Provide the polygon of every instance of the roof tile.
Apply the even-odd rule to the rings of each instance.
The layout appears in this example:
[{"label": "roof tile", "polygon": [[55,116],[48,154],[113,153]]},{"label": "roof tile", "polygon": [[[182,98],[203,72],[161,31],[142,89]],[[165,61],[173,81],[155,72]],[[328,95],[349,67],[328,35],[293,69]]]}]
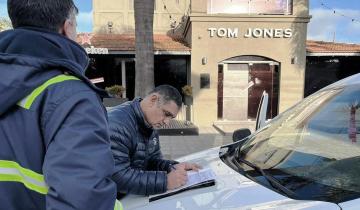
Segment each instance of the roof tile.
[{"label": "roof tile", "polygon": [[[91,45],[98,48],[107,48],[113,51],[135,51],[135,36],[132,34],[96,34],[92,35],[82,33],[84,34],[78,34],[78,40],[77,38],[78,43],[84,47],[90,46],[89,42],[86,42],[86,38],[90,37]],[[154,50],[161,51],[190,51],[190,47],[186,44],[184,40],[176,38],[168,37],[170,36],[164,35],[154,34]]]},{"label": "roof tile", "polygon": [[351,44],[341,43],[329,42],[319,41],[307,40],[306,44],[306,48],[307,52],[314,53],[359,53],[360,51],[360,44]]}]

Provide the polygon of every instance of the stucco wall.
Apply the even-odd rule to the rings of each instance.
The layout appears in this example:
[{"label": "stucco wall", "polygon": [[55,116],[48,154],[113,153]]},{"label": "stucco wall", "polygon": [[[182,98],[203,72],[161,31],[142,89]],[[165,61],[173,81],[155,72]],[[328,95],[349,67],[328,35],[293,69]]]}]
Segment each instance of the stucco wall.
[{"label": "stucco wall", "polygon": [[[271,17],[251,17],[247,16],[227,17],[208,17],[200,15],[195,15],[191,17],[191,33],[192,53],[191,58],[192,84],[194,88],[194,103],[193,107],[195,124],[202,126],[208,126],[217,120],[217,102],[218,64],[222,61],[236,56],[247,55],[254,55],[267,57],[280,63],[280,81],[279,112],[283,111],[303,98],[305,66],[306,48],[305,48],[308,17],[301,18],[285,16]],[[286,29],[292,29],[292,34],[291,38],[255,38],[253,37],[245,38],[244,34],[249,28]],[[238,29],[238,37],[220,37],[216,36],[210,37],[210,33],[209,28],[228,28],[233,30]],[[200,89],[200,74],[205,73],[210,74],[211,82],[210,89]],[[201,61],[205,57],[207,62],[204,66]]]},{"label": "stucco wall", "polygon": [[[135,24],[134,17],[133,0],[93,0],[93,32],[98,33],[109,33],[108,24],[109,21],[113,22],[112,33],[116,33],[120,34],[125,33],[134,33]],[[188,10],[190,4],[190,0],[181,0],[177,1],[173,0],[155,0],[156,7],[154,13],[154,33],[159,34],[165,34],[171,32],[172,28],[170,26],[172,22],[177,21],[173,26],[177,27]]]}]

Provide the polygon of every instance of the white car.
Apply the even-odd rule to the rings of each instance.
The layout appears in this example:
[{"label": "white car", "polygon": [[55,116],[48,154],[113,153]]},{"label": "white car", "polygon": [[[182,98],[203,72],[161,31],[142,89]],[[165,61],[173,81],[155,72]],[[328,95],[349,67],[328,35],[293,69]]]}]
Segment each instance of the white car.
[{"label": "white car", "polygon": [[[185,210],[202,209],[206,210],[217,209],[250,209],[254,210],[267,209],[289,209],[360,210],[360,204],[360,100],[360,73],[333,84],[315,93],[272,120],[256,132],[243,139],[234,139],[234,143],[217,148],[213,148],[202,152],[183,157],[179,161],[195,162],[206,168],[210,168],[216,173],[216,184],[213,186],[189,190],[154,201],[149,202],[149,197],[132,195],[128,195],[121,200],[125,210],[134,209],[165,210],[176,209]],[[238,130],[234,136],[241,136],[245,130]]]}]

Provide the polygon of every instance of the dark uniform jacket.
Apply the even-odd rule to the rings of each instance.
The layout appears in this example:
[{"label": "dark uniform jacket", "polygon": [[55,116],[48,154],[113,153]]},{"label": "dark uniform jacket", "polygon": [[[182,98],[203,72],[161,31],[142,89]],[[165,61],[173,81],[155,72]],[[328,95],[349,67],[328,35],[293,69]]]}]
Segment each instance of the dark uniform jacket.
[{"label": "dark uniform jacket", "polygon": [[176,161],[166,160],[162,159],[162,155],[160,149],[158,133],[145,121],[143,113],[140,107],[140,103],[141,99],[138,98],[115,107],[108,113],[110,132],[110,140],[115,162],[115,173],[112,178],[117,184],[118,193],[129,193],[143,195],[150,195],[165,192],[167,189],[167,174],[171,169],[171,164],[176,164]]},{"label": "dark uniform jacket", "polygon": [[75,209],[80,210],[98,209],[109,210],[114,208],[116,193],[116,184],[110,179],[114,169],[114,163],[110,148],[106,112],[98,95],[103,92],[94,87],[84,75],[88,62],[88,57],[83,48],[76,43],[59,34],[36,28],[20,28],[0,33],[0,209],[13,210]]}]

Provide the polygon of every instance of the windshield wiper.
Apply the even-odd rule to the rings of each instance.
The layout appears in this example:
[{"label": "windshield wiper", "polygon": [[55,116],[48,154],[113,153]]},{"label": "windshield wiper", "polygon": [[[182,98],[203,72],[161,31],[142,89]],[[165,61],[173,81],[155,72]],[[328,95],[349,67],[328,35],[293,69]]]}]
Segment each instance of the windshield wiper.
[{"label": "windshield wiper", "polygon": [[281,191],[290,197],[294,198],[295,193],[282,185],[278,180],[271,175],[267,173],[262,169],[254,164],[242,158],[238,157],[237,156],[237,160],[249,166],[262,175],[273,188]]}]

